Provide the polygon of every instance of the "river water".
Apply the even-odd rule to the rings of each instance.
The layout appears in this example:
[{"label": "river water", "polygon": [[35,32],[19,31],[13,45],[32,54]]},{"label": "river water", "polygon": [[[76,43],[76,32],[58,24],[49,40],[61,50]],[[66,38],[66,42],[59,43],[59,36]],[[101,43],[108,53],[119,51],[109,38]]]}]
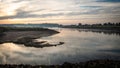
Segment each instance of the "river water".
[{"label": "river water", "polygon": [[82,30],[78,29],[74,29],[56,28],[57,29],[53,28],[61,33],[47,37],[44,37],[36,39],[38,41],[44,41],[44,40],[49,42],[53,44],[55,43],[62,42],[66,42],[63,45],[50,47],[38,48],[30,47],[26,47],[23,45],[19,45],[11,43],[8,43],[0,44],[0,64],[29,64],[38,65],[38,64],[42,65],[57,64],[61,64],[65,62],[69,62],[74,63],[81,62],[89,60],[100,59],[111,59],[120,60],[120,35],[118,34],[112,33],[108,33],[92,31]]}]

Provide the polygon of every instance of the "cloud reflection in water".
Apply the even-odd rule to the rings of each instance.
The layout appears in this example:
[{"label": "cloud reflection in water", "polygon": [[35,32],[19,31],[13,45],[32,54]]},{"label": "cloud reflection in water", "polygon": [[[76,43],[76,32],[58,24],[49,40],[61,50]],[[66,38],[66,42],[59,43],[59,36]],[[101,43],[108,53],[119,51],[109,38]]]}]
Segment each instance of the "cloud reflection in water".
[{"label": "cloud reflection in water", "polygon": [[65,42],[66,43],[60,46],[52,47],[38,48],[30,47],[26,47],[23,45],[19,45],[11,43],[8,43],[0,44],[0,63],[5,64],[5,63],[14,64],[48,64],[60,64],[66,62],[77,62],[84,61],[92,59],[103,59],[107,58],[112,59],[120,59],[119,56],[120,58],[119,52],[112,52],[112,50],[119,50],[120,48],[119,43],[120,45],[120,36],[116,35],[110,35],[101,33],[87,32],[83,31],[79,31],[75,29],[63,29],[59,30],[61,33],[51,36],[47,37],[44,37],[40,39],[35,39],[38,41],[42,40],[46,40],[52,43],[60,42],[61,41]]}]

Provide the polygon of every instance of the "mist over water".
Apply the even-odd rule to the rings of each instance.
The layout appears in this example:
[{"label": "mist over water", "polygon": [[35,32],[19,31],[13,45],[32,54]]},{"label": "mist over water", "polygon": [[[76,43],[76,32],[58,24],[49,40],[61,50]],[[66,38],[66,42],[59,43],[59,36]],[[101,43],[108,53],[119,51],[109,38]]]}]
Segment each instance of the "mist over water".
[{"label": "mist over water", "polygon": [[77,29],[72,29],[56,28],[57,29],[53,28],[61,33],[47,37],[44,37],[36,39],[38,41],[47,41],[51,43],[65,42],[65,44],[59,46],[47,47],[42,48],[26,47],[23,45],[19,45],[11,43],[6,43],[0,44],[0,64],[31,64],[35,65],[38,64],[42,65],[42,64],[46,65],[53,64],[61,64],[65,62],[69,62],[73,63],[85,61],[95,59],[115,59],[120,60],[120,35],[113,34],[100,32],[100,33],[97,32],[85,31]]}]

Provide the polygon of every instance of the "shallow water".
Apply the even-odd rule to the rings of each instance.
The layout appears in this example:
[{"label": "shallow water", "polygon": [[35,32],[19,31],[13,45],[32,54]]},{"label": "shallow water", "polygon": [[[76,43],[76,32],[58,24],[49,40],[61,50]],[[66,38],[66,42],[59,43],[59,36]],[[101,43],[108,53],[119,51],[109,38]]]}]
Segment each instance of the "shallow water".
[{"label": "shallow water", "polygon": [[23,45],[19,45],[11,43],[8,43],[0,44],[0,63],[3,64],[31,64],[35,65],[38,64],[42,65],[42,64],[46,65],[53,64],[61,64],[65,62],[69,62],[73,63],[90,60],[97,59],[113,59],[120,60],[120,35],[108,33],[98,32],[94,32],[76,29],[72,29],[56,28],[57,29],[53,28],[56,30],[60,32],[61,33],[52,36],[40,38],[41,39],[35,39],[38,41],[44,40],[49,42],[53,44],[56,43],[61,42],[65,42],[65,44],[58,46],[48,47],[42,48],[26,47]]}]

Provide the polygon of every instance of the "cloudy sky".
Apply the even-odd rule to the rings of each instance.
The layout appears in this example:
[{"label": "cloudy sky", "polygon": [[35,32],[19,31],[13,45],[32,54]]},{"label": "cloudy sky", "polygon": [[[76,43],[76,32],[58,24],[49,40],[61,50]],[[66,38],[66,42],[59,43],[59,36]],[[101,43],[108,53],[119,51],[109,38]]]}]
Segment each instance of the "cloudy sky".
[{"label": "cloudy sky", "polygon": [[111,22],[120,22],[120,0],[0,0],[0,23],[33,23],[52,23],[69,24],[76,24],[80,22],[83,23],[94,23]]}]

